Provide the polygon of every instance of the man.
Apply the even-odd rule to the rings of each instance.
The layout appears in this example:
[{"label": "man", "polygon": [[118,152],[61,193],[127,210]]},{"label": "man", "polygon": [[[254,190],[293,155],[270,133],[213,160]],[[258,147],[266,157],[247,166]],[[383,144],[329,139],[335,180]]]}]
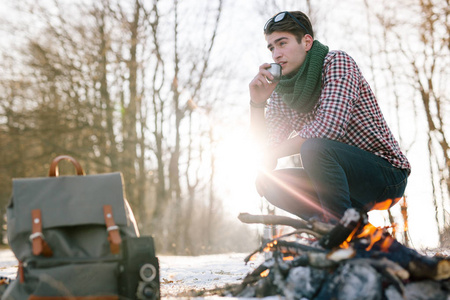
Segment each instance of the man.
[{"label": "man", "polygon": [[[351,207],[364,211],[380,208],[377,204],[386,204],[385,210],[395,204],[403,196],[410,170],[410,165],[388,127],[373,93],[354,60],[343,51],[331,51],[315,39],[310,21],[303,12],[282,12],[269,19],[264,28],[265,37],[274,62],[282,66],[282,76],[280,82],[274,82],[274,76],[267,70],[271,65],[267,63],[260,66],[258,73],[249,85],[252,131],[266,143],[263,168],[256,182],[258,192],[273,204],[302,218],[318,217],[325,221],[335,221],[341,218],[346,210]],[[294,168],[274,170],[278,158],[300,154],[303,168]]]}]

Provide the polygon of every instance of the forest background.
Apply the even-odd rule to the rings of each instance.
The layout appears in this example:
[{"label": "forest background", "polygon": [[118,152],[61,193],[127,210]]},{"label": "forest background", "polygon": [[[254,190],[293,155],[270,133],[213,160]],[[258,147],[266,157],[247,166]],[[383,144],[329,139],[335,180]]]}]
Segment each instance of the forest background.
[{"label": "forest background", "polygon": [[[1,0],[0,9],[0,211],[3,215],[11,195],[12,178],[47,176],[50,161],[58,155],[67,154],[75,157],[89,174],[119,171],[123,173],[126,194],[138,221],[141,233],[154,235],[159,253],[192,255],[233,251],[248,251],[257,246],[260,227],[240,224],[236,217],[239,212],[267,213],[267,203],[257,195],[253,185],[258,155],[248,133],[248,85],[263,62],[272,62],[262,31],[265,20],[282,10],[302,10],[310,16],[318,39],[332,49],[343,49],[356,60],[375,92],[388,122],[413,167],[405,198],[388,212],[371,212],[371,222],[379,226],[396,225],[394,233],[399,240],[418,249],[450,245],[450,151],[448,142],[450,113],[450,49],[449,0],[343,1],[320,0],[316,1],[148,0],[48,0],[28,1]],[[73,166],[62,163],[60,167],[62,175],[73,174]],[[280,163],[298,164],[296,157]]]}]

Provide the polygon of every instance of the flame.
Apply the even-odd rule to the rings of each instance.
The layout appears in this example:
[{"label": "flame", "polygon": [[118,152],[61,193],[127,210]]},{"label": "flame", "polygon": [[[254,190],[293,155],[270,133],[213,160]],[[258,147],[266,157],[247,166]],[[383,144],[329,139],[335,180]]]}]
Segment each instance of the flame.
[{"label": "flame", "polygon": [[266,244],[266,247],[262,250],[267,253],[268,252],[270,252],[274,246],[276,246],[278,242],[276,240],[272,242]]},{"label": "flame", "polygon": [[390,247],[394,241],[394,238],[390,236],[387,236],[383,241],[380,247],[381,247],[381,251],[385,252],[389,252],[388,251]]},{"label": "flame", "polygon": [[346,249],[350,247],[349,243],[351,242],[353,238],[360,226],[359,223],[350,234],[344,242],[343,241],[339,247],[343,249]]},{"label": "flame", "polygon": [[370,243],[368,247],[367,246],[366,251],[370,251],[375,243],[381,240],[383,233],[380,229],[376,229],[374,233],[370,236]]},{"label": "flame", "polygon": [[271,270],[267,269],[259,274],[261,275],[259,276],[263,277],[263,278],[268,276],[270,272],[270,271]]},{"label": "flame", "polygon": [[388,199],[384,201],[383,202],[377,203],[373,206],[372,210],[386,210],[390,208],[393,202],[393,200],[392,199]]},{"label": "flame", "polygon": [[[380,246],[382,252],[387,252],[394,241],[394,238],[390,235],[385,235],[384,233],[386,228],[392,228],[393,234],[395,235],[396,228],[396,224],[392,224],[390,227],[386,227],[382,228],[376,227],[369,223],[363,227],[361,232],[355,237],[360,238],[368,238],[370,242],[368,246],[366,247],[366,251],[370,251],[376,242],[381,241]],[[396,204],[401,198],[397,198],[395,199],[388,199],[385,201],[377,203],[373,206],[372,210],[385,210],[389,209],[392,205]],[[358,228],[358,225],[349,237],[348,236],[347,242],[351,241],[355,233]],[[402,211],[403,209],[403,202],[402,204]]]},{"label": "flame", "polygon": [[360,226],[358,223],[358,226],[355,227],[352,232],[347,238],[345,242],[349,243],[353,238],[357,231]]},{"label": "flame", "polygon": [[281,228],[278,230],[275,229],[276,233],[274,234],[273,239],[275,239],[280,238],[283,234],[283,228]]},{"label": "flame", "polygon": [[365,225],[361,233],[357,235],[357,238],[361,238],[371,236],[377,229],[377,227],[376,227],[370,223],[369,223]]},{"label": "flame", "polygon": [[366,247],[366,251],[370,251],[374,245],[376,243],[381,240],[382,240],[380,247],[382,252],[387,252],[394,241],[393,237],[389,235],[385,236],[383,236],[384,231],[383,229],[385,228],[379,228],[369,223],[368,224],[364,226],[361,233],[357,235],[357,238],[363,238],[368,237],[370,241],[369,245],[370,246]]},{"label": "flame", "polygon": [[349,248],[349,243],[346,241],[345,241],[341,243],[340,248],[345,249]]},{"label": "flame", "polygon": [[256,253],[252,255],[249,259],[249,261],[256,261],[258,254],[259,253]]},{"label": "flame", "polygon": [[284,259],[282,260],[287,261],[291,261],[295,258],[292,256],[287,256],[282,258]]}]

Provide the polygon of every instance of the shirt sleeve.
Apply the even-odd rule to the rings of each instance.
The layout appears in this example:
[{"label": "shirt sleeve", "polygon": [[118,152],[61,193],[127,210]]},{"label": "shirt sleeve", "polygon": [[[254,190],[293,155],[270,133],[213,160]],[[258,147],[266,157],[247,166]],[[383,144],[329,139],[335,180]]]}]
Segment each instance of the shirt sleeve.
[{"label": "shirt sleeve", "polygon": [[285,114],[286,108],[283,108],[281,97],[275,93],[273,93],[269,102],[269,106],[266,112],[266,124],[268,131],[268,140],[267,142],[268,146],[275,146],[279,144],[288,138],[292,132],[294,130],[289,118]]},{"label": "shirt sleeve", "polygon": [[322,77],[323,86],[316,110],[315,118],[307,124],[299,131],[298,135],[303,138],[325,138],[334,140],[338,140],[346,134],[349,121],[351,117],[353,108],[359,97],[359,89],[361,78],[361,74],[354,60],[345,53],[339,51],[330,56],[327,62],[325,62]]}]

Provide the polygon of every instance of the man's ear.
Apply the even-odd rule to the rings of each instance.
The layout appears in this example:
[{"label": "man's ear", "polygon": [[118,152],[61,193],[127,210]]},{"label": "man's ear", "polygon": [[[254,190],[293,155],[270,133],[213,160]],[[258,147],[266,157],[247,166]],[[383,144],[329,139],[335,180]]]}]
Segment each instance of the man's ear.
[{"label": "man's ear", "polygon": [[307,34],[301,39],[304,41],[302,41],[305,48],[305,51],[309,51],[311,48],[313,44],[314,40],[312,36],[308,34]]}]

